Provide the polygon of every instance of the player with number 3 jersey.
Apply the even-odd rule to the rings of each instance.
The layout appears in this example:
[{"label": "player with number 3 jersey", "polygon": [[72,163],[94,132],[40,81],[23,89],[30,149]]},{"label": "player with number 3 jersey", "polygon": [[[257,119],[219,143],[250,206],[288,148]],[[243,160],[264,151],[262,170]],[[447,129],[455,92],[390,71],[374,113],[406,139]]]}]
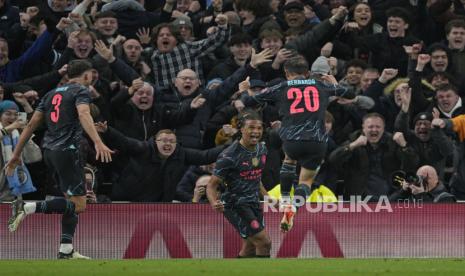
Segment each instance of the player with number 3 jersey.
[{"label": "player with number 3 jersey", "polygon": [[80,148],[79,146],[82,136],[82,127],[78,119],[78,112],[75,106],[82,104],[88,105],[92,102],[87,87],[84,86],[77,83],[68,83],[47,93],[37,107],[36,110],[45,114],[45,121],[47,128],[47,134],[44,138],[43,145],[43,149],[54,150],[61,150],[61,151]]},{"label": "player with number 3 jersey", "polygon": [[95,144],[96,158],[104,162],[110,162],[112,151],[103,144],[94,126],[89,107],[91,100],[88,87],[92,81],[92,64],[84,60],[74,60],[69,63],[67,73],[69,79],[68,83],[49,92],[43,97],[29,123],[23,131],[15,148],[12,157],[6,166],[6,175],[12,175],[20,161],[21,152],[37,127],[45,121],[47,128],[43,141],[44,155],[45,162],[52,172],[64,196],[45,201],[24,203],[21,199],[14,201],[12,205],[12,215],[8,222],[9,232],[15,232],[26,216],[34,213],[55,214],[62,214],[62,227],[61,242],[58,255],[58,259],[90,259],[75,251],[72,243],[78,220],[78,214],[85,211],[86,203],[86,195],[84,169],[84,161],[80,153],[80,144],[83,128]]},{"label": "player with number 3 jersey", "polygon": [[[272,102],[276,104],[283,119],[279,131],[279,135],[283,142],[283,149],[286,155],[280,171],[282,200],[280,208],[284,213],[281,223],[281,231],[286,232],[292,228],[296,208],[304,204],[311,191],[311,186],[318,168],[326,153],[327,134],[325,132],[325,112],[329,103],[330,96],[349,98],[355,98],[354,93],[346,88],[338,85],[334,77],[329,75],[323,75],[321,79],[310,78],[308,62],[301,56],[297,56],[288,60],[283,64],[287,80],[271,87],[266,88],[254,96],[247,96],[242,99],[245,106],[253,106],[261,103]],[[295,190],[293,203],[289,196],[293,182],[296,177],[296,168],[297,160],[301,167],[298,185]]]}]

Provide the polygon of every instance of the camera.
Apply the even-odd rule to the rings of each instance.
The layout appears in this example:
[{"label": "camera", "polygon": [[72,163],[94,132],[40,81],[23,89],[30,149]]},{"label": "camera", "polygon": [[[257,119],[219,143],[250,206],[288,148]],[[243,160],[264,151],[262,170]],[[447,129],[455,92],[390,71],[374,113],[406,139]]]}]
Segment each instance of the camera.
[{"label": "camera", "polygon": [[409,185],[413,185],[419,187],[423,186],[424,178],[421,176],[419,176],[415,173],[409,172],[405,172],[401,170],[397,171],[395,171],[392,175],[392,182],[397,185],[401,186],[404,181],[408,183]]},{"label": "camera", "polygon": [[423,186],[423,182],[424,180],[422,176],[419,176],[414,173],[406,173],[405,180],[405,181],[411,185],[413,185],[419,187]]}]

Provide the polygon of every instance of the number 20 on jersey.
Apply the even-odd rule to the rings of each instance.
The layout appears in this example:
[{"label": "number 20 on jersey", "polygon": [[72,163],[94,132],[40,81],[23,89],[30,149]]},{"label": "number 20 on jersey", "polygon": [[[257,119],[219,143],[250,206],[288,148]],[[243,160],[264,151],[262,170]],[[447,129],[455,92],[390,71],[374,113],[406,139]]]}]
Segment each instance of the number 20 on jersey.
[{"label": "number 20 on jersey", "polygon": [[[319,94],[317,88],[313,86],[307,86],[303,91],[299,88],[295,87],[290,88],[287,92],[287,98],[293,101],[290,107],[290,114],[297,114],[302,113],[306,111],[311,112],[316,112],[319,108]],[[303,100],[303,105],[301,104]]]}]

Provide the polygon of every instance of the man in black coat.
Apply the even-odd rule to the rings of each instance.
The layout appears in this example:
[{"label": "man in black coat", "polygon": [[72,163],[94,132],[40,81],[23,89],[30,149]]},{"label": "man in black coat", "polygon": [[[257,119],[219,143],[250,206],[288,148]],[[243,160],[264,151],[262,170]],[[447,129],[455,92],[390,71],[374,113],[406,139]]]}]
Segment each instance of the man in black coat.
[{"label": "man in black coat", "polygon": [[127,137],[116,130],[112,128],[107,128],[105,123],[96,123],[99,131],[104,132],[104,136],[116,149],[130,156],[127,164],[123,170],[120,177],[113,185],[111,199],[116,201],[157,202],[170,202],[175,199],[177,183],[180,181],[183,175],[190,165],[205,165],[215,162],[224,147],[219,147],[203,151],[199,150],[184,148],[177,145],[176,136],[173,131],[166,129],[161,130],[153,137],[146,141],[141,141]]},{"label": "man in black coat", "polygon": [[343,173],[342,177],[344,181],[344,197],[348,198],[351,196],[371,196],[371,200],[375,200],[381,196],[388,196],[396,190],[388,180],[393,172],[401,169],[405,171],[414,171],[417,167],[418,161],[418,157],[411,147],[407,143],[402,133],[398,132],[393,135],[384,131],[385,124],[382,115],[375,113],[369,113],[363,117],[362,133],[355,133],[354,137],[337,148],[329,155],[328,162],[334,166],[340,168]]}]

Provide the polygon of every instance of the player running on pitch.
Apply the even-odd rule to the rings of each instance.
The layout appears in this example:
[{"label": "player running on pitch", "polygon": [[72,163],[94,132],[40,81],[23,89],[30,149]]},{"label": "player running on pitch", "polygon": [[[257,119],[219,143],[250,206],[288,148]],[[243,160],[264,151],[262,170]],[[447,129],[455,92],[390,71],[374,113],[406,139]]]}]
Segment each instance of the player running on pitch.
[{"label": "player running on pitch", "polygon": [[12,157],[6,166],[6,175],[12,175],[20,161],[20,156],[25,144],[29,140],[36,128],[45,121],[47,128],[43,141],[44,155],[45,162],[55,175],[59,185],[65,197],[45,201],[24,203],[21,199],[12,203],[13,213],[8,226],[10,232],[15,232],[26,216],[34,213],[55,214],[62,214],[62,227],[61,242],[58,255],[58,259],[90,259],[74,250],[72,243],[78,220],[78,214],[85,211],[86,203],[86,195],[83,159],[80,155],[80,142],[82,138],[82,128],[87,133],[94,143],[97,158],[104,162],[110,162],[112,151],[106,147],[100,138],[94,126],[89,107],[91,99],[88,87],[92,81],[92,64],[84,60],[74,60],[69,63],[67,74],[69,80],[66,84],[48,92],[42,99],[28,124],[21,135]]}]

